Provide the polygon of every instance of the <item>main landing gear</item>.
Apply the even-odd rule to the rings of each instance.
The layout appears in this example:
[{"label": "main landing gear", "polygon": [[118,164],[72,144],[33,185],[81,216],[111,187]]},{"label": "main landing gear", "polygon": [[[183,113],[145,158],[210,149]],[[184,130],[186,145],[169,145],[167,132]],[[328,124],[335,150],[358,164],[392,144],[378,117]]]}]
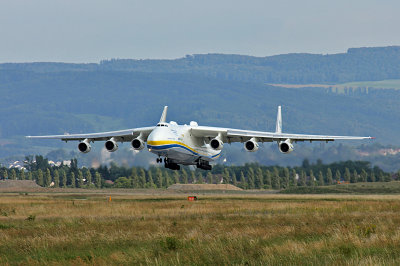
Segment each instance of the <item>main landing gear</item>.
[{"label": "main landing gear", "polygon": [[209,163],[210,162],[203,160],[198,160],[197,164],[197,168],[199,168],[205,170],[211,170],[212,168],[211,164],[210,166]]},{"label": "main landing gear", "polygon": [[180,165],[177,164],[169,161],[168,158],[165,158],[164,161],[165,168],[167,168],[173,170],[180,170]]},{"label": "main landing gear", "polygon": [[[173,170],[180,170],[180,166],[179,165],[168,160],[168,158],[164,158],[164,164],[165,168],[167,168]],[[158,158],[156,159],[157,163],[162,163],[162,158]]]}]

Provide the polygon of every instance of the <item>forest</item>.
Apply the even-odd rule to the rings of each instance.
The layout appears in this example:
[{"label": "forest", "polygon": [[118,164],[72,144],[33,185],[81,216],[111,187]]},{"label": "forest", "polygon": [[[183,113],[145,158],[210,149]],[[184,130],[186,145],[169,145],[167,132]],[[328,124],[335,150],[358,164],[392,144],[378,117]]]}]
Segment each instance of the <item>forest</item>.
[{"label": "forest", "polygon": [[349,161],[324,164],[319,160],[315,163],[310,163],[306,158],[300,167],[265,166],[254,163],[249,163],[242,166],[231,166],[215,165],[211,171],[207,171],[185,167],[180,172],[153,166],[147,169],[140,167],[121,167],[114,163],[109,166],[102,165],[97,168],[78,167],[77,159],[72,159],[70,165],[51,166],[46,158],[37,154],[37,156],[27,156],[25,163],[26,170],[10,169],[4,167],[0,169],[0,179],[23,180],[35,180],[37,184],[44,187],[99,188],[105,187],[126,188],[166,188],[173,184],[179,183],[184,184],[220,184],[231,184],[244,189],[283,189],[300,186],[322,186],[340,183],[375,182],[388,182],[399,178],[398,174],[385,172],[377,166],[372,167],[369,162],[361,161]]},{"label": "forest", "polygon": [[242,55],[218,54],[202,54],[188,55],[182,58],[169,60],[152,60],[118,59],[103,60],[98,64],[94,63],[86,64],[49,63],[16,63],[0,64],[0,70],[47,72],[84,71],[122,71],[156,73],[169,73],[194,74],[224,80],[265,83],[285,83],[296,84],[319,83],[342,83],[354,81],[365,81],[391,79],[400,79],[400,46],[390,46],[388,47],[375,47],[349,48],[346,53],[330,54],[306,54],[302,53],[277,55],[264,57],[257,57]]}]

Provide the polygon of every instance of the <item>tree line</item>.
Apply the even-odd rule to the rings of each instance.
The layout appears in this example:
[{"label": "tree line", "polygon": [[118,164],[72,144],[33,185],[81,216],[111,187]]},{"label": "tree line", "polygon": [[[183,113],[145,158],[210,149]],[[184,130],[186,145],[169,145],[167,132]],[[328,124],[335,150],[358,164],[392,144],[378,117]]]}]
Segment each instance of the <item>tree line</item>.
[{"label": "tree line", "polygon": [[[345,53],[331,54],[326,55],[298,53],[294,54],[285,54],[273,56],[259,57],[240,55],[216,54],[202,54],[188,55],[184,58],[160,60],[147,60],[119,59],[103,60],[98,64],[46,63],[24,63],[0,64],[0,71],[14,73],[18,71],[27,71],[22,78],[27,79],[31,77],[32,72],[43,73],[78,72],[128,72],[193,74],[220,79],[237,81],[269,83],[300,83],[304,84],[311,83],[341,83],[353,81],[373,80],[396,79],[400,78],[400,66],[398,62],[400,51],[400,46],[391,46],[387,47],[351,48]],[[9,81],[0,75],[0,81]]]},{"label": "tree line", "polygon": [[320,160],[312,164],[306,159],[299,167],[263,166],[256,163],[246,164],[242,166],[232,166],[218,165],[214,166],[212,171],[194,170],[188,167],[183,167],[181,171],[174,171],[160,167],[152,166],[147,169],[140,167],[125,167],[112,163],[108,166],[103,165],[98,168],[78,168],[78,163],[76,159],[72,159],[70,165],[51,166],[43,156],[36,156],[34,161],[32,156],[25,159],[25,170],[1,167],[0,172],[0,179],[23,180],[33,180],[39,185],[43,187],[96,188],[110,187],[121,188],[166,188],[173,184],[179,183],[184,184],[231,184],[244,189],[284,189],[295,186],[318,186],[331,185],[339,183],[374,182],[388,182],[400,176],[385,172],[378,167],[371,167],[370,162],[358,161],[350,161],[325,164]]}]

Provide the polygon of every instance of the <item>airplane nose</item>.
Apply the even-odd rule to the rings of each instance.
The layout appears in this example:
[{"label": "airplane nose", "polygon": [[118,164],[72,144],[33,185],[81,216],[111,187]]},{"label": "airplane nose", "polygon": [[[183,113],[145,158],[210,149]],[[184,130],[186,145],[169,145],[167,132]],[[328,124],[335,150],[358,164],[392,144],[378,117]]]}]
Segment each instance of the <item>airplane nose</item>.
[{"label": "airplane nose", "polygon": [[150,142],[162,140],[163,136],[162,132],[157,128],[153,130],[149,135],[147,141]]}]

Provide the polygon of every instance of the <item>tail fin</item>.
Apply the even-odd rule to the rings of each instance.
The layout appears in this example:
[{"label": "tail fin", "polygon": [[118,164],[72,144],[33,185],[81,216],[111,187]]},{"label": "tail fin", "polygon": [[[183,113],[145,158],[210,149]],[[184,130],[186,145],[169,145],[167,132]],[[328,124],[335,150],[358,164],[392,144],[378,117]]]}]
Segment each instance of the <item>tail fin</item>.
[{"label": "tail fin", "polygon": [[159,123],[164,123],[166,122],[167,112],[168,106],[165,106],[163,110],[163,112],[160,119]]},{"label": "tail fin", "polygon": [[276,123],[276,133],[282,133],[282,121],[281,110],[281,106],[278,106],[277,120]]}]

